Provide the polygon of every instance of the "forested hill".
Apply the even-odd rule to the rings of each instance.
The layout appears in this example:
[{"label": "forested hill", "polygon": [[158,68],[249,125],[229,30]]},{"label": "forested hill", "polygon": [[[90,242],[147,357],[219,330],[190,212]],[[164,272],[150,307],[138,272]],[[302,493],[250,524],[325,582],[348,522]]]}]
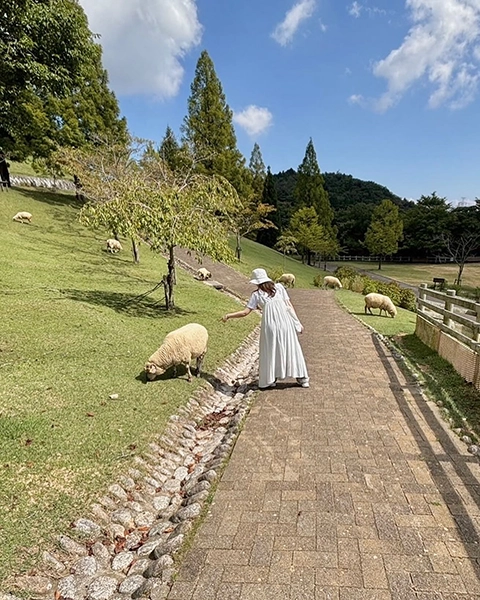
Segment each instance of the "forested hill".
[{"label": "forested hill", "polygon": [[[330,204],[335,211],[344,209],[359,203],[370,204],[380,204],[382,200],[389,199],[399,206],[406,208],[411,204],[409,201],[402,199],[394,194],[386,187],[371,181],[364,181],[342,173],[337,172],[335,173],[323,173],[324,182],[324,186],[329,195]],[[297,176],[296,170],[290,169],[273,175],[276,184],[279,203],[288,206],[293,205],[294,195],[293,197]]]}]

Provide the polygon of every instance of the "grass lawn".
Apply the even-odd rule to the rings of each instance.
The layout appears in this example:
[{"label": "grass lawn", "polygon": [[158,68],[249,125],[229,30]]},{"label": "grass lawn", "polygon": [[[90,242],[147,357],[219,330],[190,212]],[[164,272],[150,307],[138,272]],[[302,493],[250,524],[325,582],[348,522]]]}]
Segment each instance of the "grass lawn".
[{"label": "grass lawn", "polygon": [[33,168],[30,162],[18,162],[9,160],[8,162],[10,166],[9,169],[10,175],[40,176]]},{"label": "grass lawn", "polygon": [[[242,248],[241,260],[234,262],[232,266],[246,276],[250,276],[253,269],[260,267],[265,268],[268,274],[277,271],[281,273],[294,273],[296,280],[295,286],[301,288],[314,288],[313,279],[319,274],[325,275],[323,270],[303,264],[299,260],[286,256],[281,253],[243,237],[241,244]],[[235,240],[231,238],[230,243],[233,250],[235,247]]]},{"label": "grass lawn", "polygon": [[[152,437],[162,431],[170,415],[188,400],[203,378],[189,384],[184,377],[145,383],[142,373],[145,360],[157,349],[167,332],[193,320],[204,324],[210,332],[210,343],[204,366],[207,377],[234,351],[259,320],[255,318],[241,319],[226,337],[219,317],[240,307],[234,300],[201,283],[179,269],[175,315],[164,311],[162,288],[138,302],[133,299],[152,288],[166,271],[164,259],[141,245],[141,264],[133,264],[127,239],[122,253],[111,255],[104,250],[108,233],[88,230],[78,223],[78,208],[72,195],[16,188],[2,195],[0,206],[1,301],[0,306],[0,524],[0,589],[5,590],[7,576],[27,569],[36,561],[37,553],[54,543],[55,534],[67,531],[70,522],[78,516],[86,516],[91,502],[100,496],[120,472],[125,472],[136,453],[141,453]],[[12,216],[21,209],[34,214],[31,226],[12,221]],[[118,400],[109,399],[109,394],[119,394]]]},{"label": "grass lawn", "polygon": [[[379,274],[414,285],[419,285],[422,283],[432,284],[433,277],[445,278],[447,283],[452,285],[458,274],[458,267],[453,264],[421,264],[399,263],[382,263],[382,268],[378,271],[378,264],[373,262],[353,262],[341,261],[337,262],[329,261],[328,264],[338,266],[347,265],[355,268],[364,270],[375,274]],[[462,285],[473,290],[480,286],[480,263],[467,263],[464,269],[462,277]]]}]

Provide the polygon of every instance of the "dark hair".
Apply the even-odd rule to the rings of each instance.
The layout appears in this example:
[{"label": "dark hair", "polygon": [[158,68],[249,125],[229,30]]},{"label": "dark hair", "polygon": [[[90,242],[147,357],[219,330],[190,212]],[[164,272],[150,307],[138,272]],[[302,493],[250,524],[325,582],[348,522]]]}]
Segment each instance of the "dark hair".
[{"label": "dark hair", "polygon": [[276,290],[275,285],[273,281],[268,281],[258,285],[258,288],[264,292],[268,294],[268,296],[272,297],[276,295]]}]

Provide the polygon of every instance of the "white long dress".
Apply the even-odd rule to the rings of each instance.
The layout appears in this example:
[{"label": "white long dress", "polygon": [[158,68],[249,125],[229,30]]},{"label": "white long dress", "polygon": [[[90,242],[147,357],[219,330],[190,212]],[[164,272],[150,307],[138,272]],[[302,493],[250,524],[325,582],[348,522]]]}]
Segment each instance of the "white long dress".
[{"label": "white long dress", "polygon": [[294,321],[287,307],[286,301],[289,297],[284,287],[280,284],[276,284],[276,294],[272,297],[260,290],[256,290],[250,297],[247,307],[253,310],[258,308],[262,309],[262,316],[259,353],[259,387],[267,387],[279,379],[283,379],[287,377],[298,378],[308,378],[307,368],[303,354],[296,331]]}]

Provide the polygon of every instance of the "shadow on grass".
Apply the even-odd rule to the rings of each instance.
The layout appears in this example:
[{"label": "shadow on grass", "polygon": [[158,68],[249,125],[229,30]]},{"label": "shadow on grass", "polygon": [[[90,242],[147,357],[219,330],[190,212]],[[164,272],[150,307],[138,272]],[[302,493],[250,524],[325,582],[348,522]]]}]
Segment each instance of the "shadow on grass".
[{"label": "shadow on grass", "polygon": [[135,295],[122,293],[94,290],[60,289],[60,293],[72,300],[83,302],[95,305],[105,306],[114,310],[119,313],[134,317],[151,318],[170,318],[173,314],[180,315],[194,314],[194,311],[185,310],[177,307],[172,311],[167,311],[164,306],[164,299],[157,301],[148,297],[139,298]]},{"label": "shadow on grass", "polygon": [[32,199],[46,203],[53,206],[62,206],[67,205],[77,209],[82,208],[83,204],[82,202],[78,200],[73,192],[69,192],[48,190],[44,188],[25,188],[14,186],[12,189],[24,196]]}]

